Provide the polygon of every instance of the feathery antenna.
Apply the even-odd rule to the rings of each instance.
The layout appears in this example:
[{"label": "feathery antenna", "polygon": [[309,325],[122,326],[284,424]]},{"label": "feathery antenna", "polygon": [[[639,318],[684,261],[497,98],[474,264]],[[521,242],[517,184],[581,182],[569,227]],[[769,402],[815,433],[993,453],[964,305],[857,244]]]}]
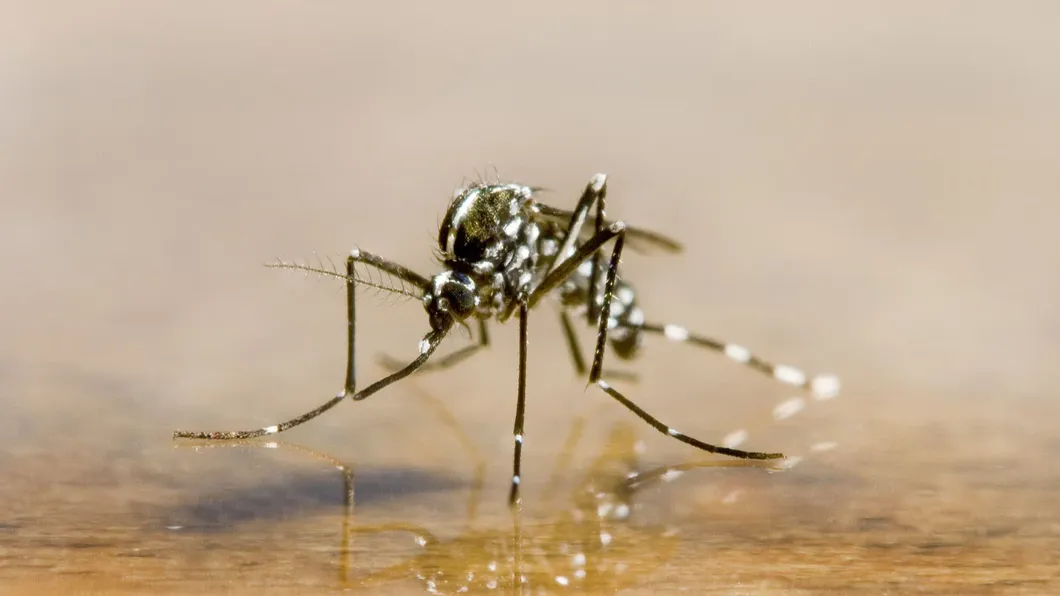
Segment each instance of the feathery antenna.
[{"label": "feathery antenna", "polygon": [[[423,293],[422,289],[409,283],[386,272],[357,262],[354,281],[358,284],[394,295],[418,299],[422,298]],[[348,281],[346,273],[340,269],[329,256],[326,265],[318,256],[316,265],[300,262],[286,261],[278,259],[273,263],[266,263],[265,267],[270,268],[300,271],[308,275],[313,274]]]}]

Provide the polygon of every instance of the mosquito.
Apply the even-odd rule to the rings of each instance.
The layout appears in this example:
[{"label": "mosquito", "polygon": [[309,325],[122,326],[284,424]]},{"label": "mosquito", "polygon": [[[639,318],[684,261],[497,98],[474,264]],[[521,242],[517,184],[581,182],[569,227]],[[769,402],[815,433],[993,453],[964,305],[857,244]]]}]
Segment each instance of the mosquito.
[{"label": "mosquito", "polygon": [[[545,297],[555,298],[574,367],[579,374],[659,432],[703,451],[744,459],[767,460],[784,458],[782,453],[749,451],[704,442],[667,425],[640,407],[604,379],[603,359],[608,342],[617,358],[628,361],[638,354],[644,334],[660,335],[670,341],[692,344],[718,353],[780,381],[809,392],[818,400],[837,396],[840,382],[833,374],[811,377],[795,366],[770,363],[740,345],[693,333],[684,326],[646,321],[634,288],[619,276],[620,260],[626,243],[639,252],[654,248],[671,253],[681,252],[681,245],[665,236],[606,218],[607,175],[598,173],[590,179],[573,211],[552,207],[534,198],[544,189],[513,183],[479,180],[457,188],[439,228],[437,258],[443,268],[430,278],[393,261],[355,247],[345,261],[345,273],[297,263],[278,262],[270,266],[335,276],[346,282],[347,354],[344,388],[328,402],[291,420],[259,429],[238,431],[174,431],[174,438],[238,440],[280,433],[311,420],[345,400],[361,401],[418,371],[447,369],[489,346],[488,321],[504,323],[517,314],[519,322],[519,357],[512,474],[508,502],[513,507],[520,504],[521,462],[524,439],[529,314]],[[431,327],[418,344],[418,357],[364,388],[357,390],[355,365],[356,297],[358,284],[421,299]],[[428,363],[444,338],[456,325],[471,330],[471,323],[477,324],[477,341]],[[597,334],[591,366],[587,366],[578,346],[573,317],[582,318]],[[605,260],[605,247],[612,242],[609,258]]]}]

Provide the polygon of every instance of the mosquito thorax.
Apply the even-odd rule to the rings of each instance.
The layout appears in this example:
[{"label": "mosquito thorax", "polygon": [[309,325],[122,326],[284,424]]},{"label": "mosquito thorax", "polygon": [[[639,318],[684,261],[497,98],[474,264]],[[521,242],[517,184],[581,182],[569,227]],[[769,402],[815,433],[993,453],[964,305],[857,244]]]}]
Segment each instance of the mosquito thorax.
[{"label": "mosquito thorax", "polygon": [[466,274],[450,270],[446,270],[434,276],[431,280],[430,287],[423,297],[423,303],[429,317],[432,329],[439,330],[447,327],[455,321],[463,321],[472,316],[477,309],[479,301],[478,291],[474,280]]},{"label": "mosquito thorax", "polygon": [[520,232],[529,219],[528,207],[532,204],[530,188],[519,184],[476,184],[456,191],[440,227],[438,239],[440,249],[448,265],[475,274],[487,274],[503,267],[517,247]]}]

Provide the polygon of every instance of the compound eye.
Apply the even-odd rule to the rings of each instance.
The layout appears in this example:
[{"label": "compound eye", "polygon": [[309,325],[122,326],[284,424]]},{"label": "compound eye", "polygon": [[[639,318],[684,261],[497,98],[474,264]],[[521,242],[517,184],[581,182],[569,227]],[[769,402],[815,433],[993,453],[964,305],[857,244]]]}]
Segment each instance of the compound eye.
[{"label": "compound eye", "polygon": [[442,292],[443,297],[448,304],[449,311],[457,318],[462,319],[472,315],[477,305],[477,295],[474,289],[474,285],[469,277],[462,275],[457,275],[445,283]]}]

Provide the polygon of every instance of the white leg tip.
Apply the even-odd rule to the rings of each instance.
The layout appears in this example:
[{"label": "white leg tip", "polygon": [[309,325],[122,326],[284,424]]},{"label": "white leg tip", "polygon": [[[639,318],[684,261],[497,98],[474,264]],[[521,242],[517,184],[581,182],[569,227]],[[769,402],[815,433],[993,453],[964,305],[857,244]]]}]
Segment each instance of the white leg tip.
[{"label": "white leg tip", "polygon": [[591,179],[590,184],[594,192],[600,192],[606,183],[607,176],[603,173],[599,173],[594,175]]},{"label": "white leg tip", "polygon": [[664,335],[668,340],[678,342],[686,341],[690,337],[690,332],[686,328],[677,325],[667,324],[663,328]]},{"label": "white leg tip", "polygon": [[727,344],[724,349],[724,354],[734,361],[743,364],[750,362],[751,356],[750,351],[745,347],[735,344]]},{"label": "white leg tip", "polygon": [[812,380],[811,385],[811,389],[812,393],[817,400],[826,400],[834,398],[839,394],[840,388],[840,382],[837,376],[831,375],[819,375]]}]

